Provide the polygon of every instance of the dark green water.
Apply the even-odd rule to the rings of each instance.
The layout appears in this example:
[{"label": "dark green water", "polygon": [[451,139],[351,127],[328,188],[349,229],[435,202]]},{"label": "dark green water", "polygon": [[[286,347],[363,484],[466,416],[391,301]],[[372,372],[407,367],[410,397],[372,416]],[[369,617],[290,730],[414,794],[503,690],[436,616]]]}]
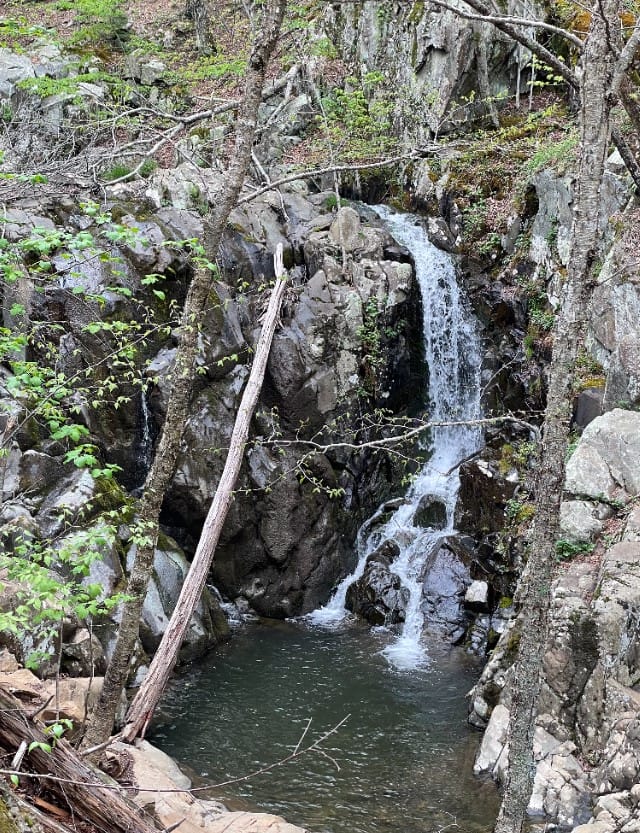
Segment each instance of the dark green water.
[{"label": "dark green water", "polygon": [[346,724],[321,747],[340,765],[339,772],[328,758],[313,753],[255,778],[211,793],[234,809],[260,809],[277,814],[316,833],[427,833],[455,823],[457,831],[489,831],[498,809],[494,785],[474,779],[471,770],[480,735],[467,728],[465,695],[479,672],[477,665],[461,651],[435,655],[429,669],[408,672],[393,671],[378,653],[385,644],[383,635],[357,629],[334,632],[313,631],[297,624],[281,623],[273,625],[246,626],[200,667],[175,680],[155,724],[150,740],[192,770],[202,783],[215,783],[247,773],[286,756],[296,745],[309,718],[313,720],[306,740],[314,740],[349,714]]}]

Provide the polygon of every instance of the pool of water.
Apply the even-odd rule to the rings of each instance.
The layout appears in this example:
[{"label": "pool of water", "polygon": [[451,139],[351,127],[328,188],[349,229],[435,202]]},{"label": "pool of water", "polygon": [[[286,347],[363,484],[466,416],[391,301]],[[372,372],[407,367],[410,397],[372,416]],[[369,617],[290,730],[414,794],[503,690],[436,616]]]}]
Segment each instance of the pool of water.
[{"label": "pool of water", "polygon": [[380,652],[388,642],[388,635],[357,628],[328,632],[292,622],[243,626],[230,642],[206,658],[202,665],[175,679],[159,710],[149,739],[188,768],[200,783],[216,783],[246,774],[287,756],[296,746],[310,718],[311,723],[304,742],[307,746],[348,716],[346,722],[321,745],[327,756],[312,752],[266,773],[211,792],[233,809],[263,809],[319,833],[428,833],[454,824],[457,831],[490,831],[499,805],[493,784],[473,778],[472,767],[480,736],[468,727],[465,695],[480,672],[476,662],[460,650],[440,652],[432,645],[428,667],[402,673],[390,667]]}]

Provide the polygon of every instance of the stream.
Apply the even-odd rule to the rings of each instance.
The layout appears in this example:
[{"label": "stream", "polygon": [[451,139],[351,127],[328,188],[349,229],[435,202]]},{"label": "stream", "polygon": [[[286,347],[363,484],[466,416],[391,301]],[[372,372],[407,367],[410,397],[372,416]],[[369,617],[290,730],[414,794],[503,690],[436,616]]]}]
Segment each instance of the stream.
[{"label": "stream", "polygon": [[[450,257],[431,245],[416,218],[375,207],[395,238],[413,252],[423,305],[426,361],[429,374],[428,417],[442,424],[431,429],[427,447],[431,455],[395,512],[383,523],[376,523],[376,516],[363,526],[357,541],[359,559],[355,572],[340,584],[325,607],[297,622],[241,625],[230,642],[209,656],[206,667],[195,668],[174,681],[154,724],[151,740],[190,769],[198,782],[215,783],[242,776],[284,758],[295,749],[310,718],[311,724],[303,743],[312,742],[347,718],[321,745],[326,755],[311,753],[255,777],[211,791],[233,809],[264,809],[318,833],[429,833],[450,827],[471,833],[491,829],[499,806],[495,786],[472,777],[472,766],[480,738],[466,724],[467,705],[465,697],[480,672],[480,662],[461,649],[449,647],[430,632],[423,599],[423,585],[433,567],[443,539],[454,533],[453,519],[459,483],[458,465],[481,446],[481,433],[477,426],[462,423],[479,418],[481,349],[476,324],[463,299]],[[400,552],[389,568],[401,579],[405,603],[402,626],[371,628],[355,623],[344,607],[348,586],[365,573],[367,557],[386,540],[396,543]],[[425,498],[443,506],[444,521],[434,527],[414,526],[414,515]]]}]

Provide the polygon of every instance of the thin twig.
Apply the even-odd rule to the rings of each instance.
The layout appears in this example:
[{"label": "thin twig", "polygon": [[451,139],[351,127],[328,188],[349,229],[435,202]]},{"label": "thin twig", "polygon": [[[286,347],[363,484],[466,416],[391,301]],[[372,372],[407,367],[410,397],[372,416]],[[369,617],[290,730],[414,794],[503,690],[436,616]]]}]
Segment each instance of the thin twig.
[{"label": "thin twig", "polygon": [[[307,754],[314,752],[322,754],[330,759],[339,770],[339,765],[325,751],[320,749],[320,745],[338,731],[352,715],[348,714],[333,727],[308,746],[302,748],[299,742],[292,752],[277,761],[255,770],[245,775],[212,784],[189,788],[162,788],[142,787],[138,785],[111,784],[103,781],[79,781],[74,779],[43,773],[22,772],[14,769],[0,769],[0,774],[10,776],[15,775],[24,778],[49,781],[61,784],[69,784],[88,788],[92,788],[139,793],[166,794],[188,794],[195,795],[199,793],[224,787],[233,784],[244,782],[250,779],[269,772]],[[86,752],[97,751],[102,747],[97,746]],[[303,732],[303,738],[308,730],[308,723]],[[114,738],[110,738],[109,743],[113,742]]]}]

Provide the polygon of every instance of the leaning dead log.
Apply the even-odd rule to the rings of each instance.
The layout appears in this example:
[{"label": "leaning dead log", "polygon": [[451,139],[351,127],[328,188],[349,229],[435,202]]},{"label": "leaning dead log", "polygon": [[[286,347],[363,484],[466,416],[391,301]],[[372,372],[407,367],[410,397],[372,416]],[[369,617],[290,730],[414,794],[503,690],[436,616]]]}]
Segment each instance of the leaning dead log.
[{"label": "leaning dead log", "polygon": [[275,282],[263,323],[248,381],[237,412],[225,465],[204,525],[191,565],[170,620],[147,673],[130,706],[121,735],[126,741],[131,742],[139,735],[144,737],[145,731],[172,673],[189,623],[201,597],[228,511],[233,500],[233,493],[243,460],[251,423],[266,372],[267,364],[284,294],[286,276],[283,263],[283,247],[279,243],[274,258]]},{"label": "leaning dead log", "polygon": [[[157,833],[157,829],[152,821],[112,783],[108,785],[98,771],[86,763],[66,740],[60,738],[50,752],[35,746],[23,760],[21,781],[25,785],[38,784],[57,805],[63,811],[67,811],[71,819],[78,819],[90,823],[98,830],[108,833]],[[6,751],[9,759],[24,742],[29,746],[34,742],[51,744],[51,737],[44,733],[42,724],[38,720],[29,717],[18,700],[0,686],[0,747]],[[42,823],[43,813],[39,824],[51,831],[63,827],[54,821],[49,825]]]}]

